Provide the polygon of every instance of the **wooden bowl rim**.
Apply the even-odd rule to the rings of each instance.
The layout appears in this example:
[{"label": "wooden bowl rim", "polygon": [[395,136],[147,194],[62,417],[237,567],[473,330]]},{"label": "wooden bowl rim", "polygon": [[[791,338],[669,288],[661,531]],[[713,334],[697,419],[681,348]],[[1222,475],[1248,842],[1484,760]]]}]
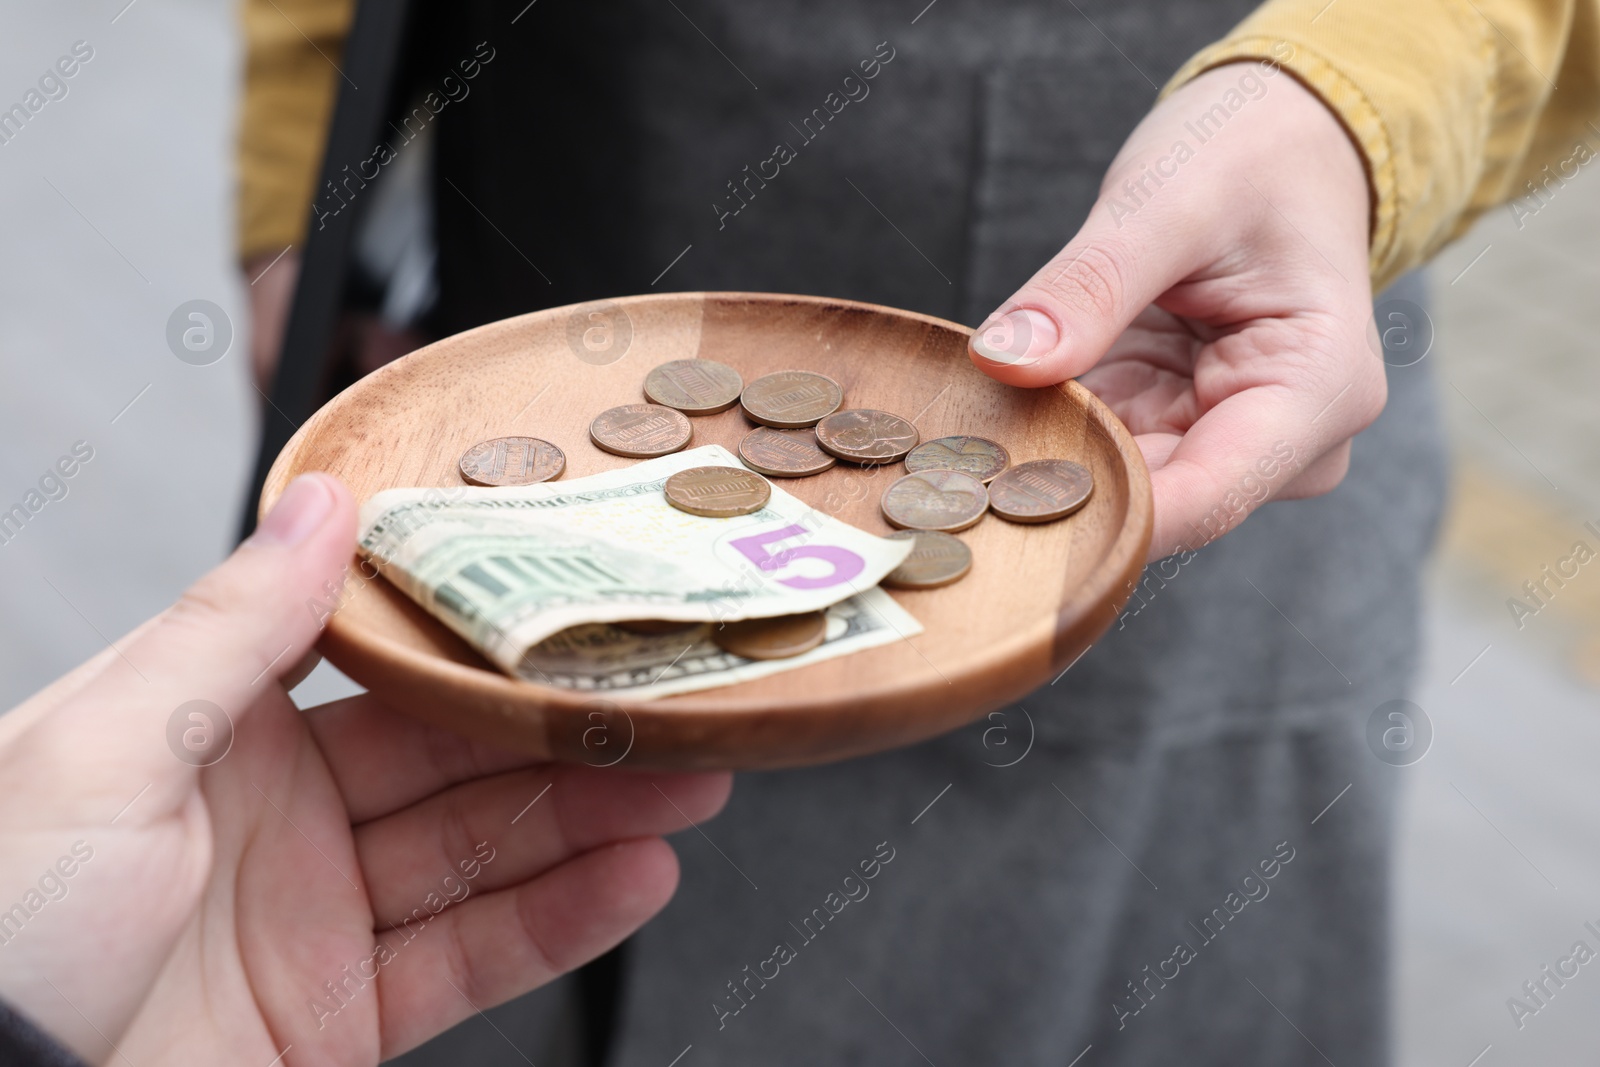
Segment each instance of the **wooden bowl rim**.
[{"label": "wooden bowl rim", "polygon": [[[645,724],[658,717],[675,720],[801,714],[871,706],[876,697],[893,694],[898,704],[910,696],[937,699],[946,684],[937,677],[913,683],[863,679],[845,702],[837,696],[801,698],[782,704],[768,698],[728,701],[739,684],[703,692],[719,694],[720,703],[715,708],[695,707],[696,691],[643,702],[571,691],[511,678],[489,666],[475,667],[419,652],[376,631],[355,625],[338,612],[330,617],[321,643],[336,667],[346,648],[364,660],[394,663],[443,683],[443,688],[475,690],[506,714],[556,716],[582,714],[601,699]],[[1141,452],[1128,429],[1096,396],[1074,379],[1051,386],[1082,406],[1094,427],[1115,445],[1126,478],[1128,503],[1120,528],[1085,580],[1063,602],[1055,617],[1050,660],[1057,663],[1057,646],[1082,644],[1084,648],[1114,621],[1143,567],[1153,529],[1153,505],[1148,472]],[[269,511],[290,479],[304,470],[289,470],[301,447],[344,407],[358,401],[358,393],[381,386],[383,378],[400,372],[405,364],[426,358],[442,343],[458,344],[485,333],[498,333],[593,306],[633,308],[657,304],[722,302],[731,305],[806,305],[863,311],[918,322],[970,338],[974,330],[937,316],[843,298],[801,294],[729,291],[682,291],[614,297],[547,308],[477,326],[426,345],[352,383],[310,416],[284,446],[269,470],[259,502],[258,517]],[[991,663],[1006,671],[1037,659],[1038,640],[1031,627],[1021,627],[1002,645],[990,642]],[[1024,693],[993,702],[996,707]]]}]

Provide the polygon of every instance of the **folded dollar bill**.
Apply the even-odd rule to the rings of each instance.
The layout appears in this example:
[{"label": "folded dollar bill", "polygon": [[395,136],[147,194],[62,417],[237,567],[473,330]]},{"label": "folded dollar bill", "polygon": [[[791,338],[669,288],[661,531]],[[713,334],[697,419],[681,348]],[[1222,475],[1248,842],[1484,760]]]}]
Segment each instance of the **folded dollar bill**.
[{"label": "folded dollar bill", "polygon": [[[538,680],[546,649],[529,657],[546,639],[577,626],[636,619],[716,623],[821,610],[866,593],[909,554],[913,543],[874,536],[817,511],[774,484],[768,505],[753,514],[731,519],[694,516],[670,506],[662,495],[665,479],[680,470],[707,465],[740,466],[728,450],[710,445],[582,479],[511,488],[397,489],[376,494],[362,507],[359,549],[396,585],[509,674]],[[828,653],[830,642],[792,661],[770,661],[782,669],[920,632],[920,626],[880,590],[851,609],[855,616],[875,614],[885,625],[872,625],[870,645],[860,626],[850,641]],[[585,684],[572,669],[545,672],[566,676],[571,688],[594,688],[629,656],[596,665]],[[667,691],[726,684],[768,672],[765,663],[760,670]],[[752,662],[719,652],[727,670]]]}]

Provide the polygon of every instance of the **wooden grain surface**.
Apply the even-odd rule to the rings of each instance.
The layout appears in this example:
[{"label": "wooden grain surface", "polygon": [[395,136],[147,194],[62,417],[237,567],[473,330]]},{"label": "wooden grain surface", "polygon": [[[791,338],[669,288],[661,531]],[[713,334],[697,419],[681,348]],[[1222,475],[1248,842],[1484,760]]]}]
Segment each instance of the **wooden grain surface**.
[{"label": "wooden grain surface", "polygon": [[[461,485],[456,463],[464,450],[487,437],[542,436],[566,451],[566,480],[633,464],[590,444],[587,423],[603,408],[641,401],[644,376],[661,361],[699,357],[729,363],[747,379],[787,368],[824,372],[844,386],[846,407],[877,407],[913,419],[924,440],[958,433],[991,437],[1009,449],[1014,463],[1043,458],[1071,458],[1092,470],[1096,486],[1089,504],[1066,521],[1018,526],[991,515],[961,534],[976,558],[968,577],[943,589],[891,593],[926,629],[914,638],[755,681],[647,702],[608,701],[508,678],[384,580],[356,581],[321,640],[328,659],[398,710],[470,735],[542,756],[578,762],[656,767],[772,767],[837,759],[921,740],[968,722],[1051,680],[1113,622],[1142,566],[1152,528],[1149,479],[1137,448],[1121,423],[1077,383],[1030,391],[995,383],[969,363],[966,328],[926,316],[833,299],[734,293],[636,296],[549,310],[489,325],[437,342],[360,380],[307,421],[275,463],[260,502],[265,511],[296,473],[325,469],[343,479],[361,500],[390,487]],[[874,534],[893,532],[879,513],[879,495],[904,468],[863,469],[843,463],[823,474],[779,483],[805,502]],[[737,408],[693,420],[692,447],[717,442],[733,452],[751,425]]]}]

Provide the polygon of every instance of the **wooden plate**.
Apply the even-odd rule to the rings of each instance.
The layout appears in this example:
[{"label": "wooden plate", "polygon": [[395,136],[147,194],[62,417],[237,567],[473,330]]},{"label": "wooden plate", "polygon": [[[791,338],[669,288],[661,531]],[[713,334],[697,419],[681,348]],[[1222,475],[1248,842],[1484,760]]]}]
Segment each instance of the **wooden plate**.
[{"label": "wooden plate", "polygon": [[[829,761],[903,745],[958,727],[1050,681],[1105,631],[1125,603],[1141,570],[1153,526],[1150,485],[1140,452],[1120,420],[1076,382],[1031,391],[998,384],[971,365],[965,327],[927,316],[844,300],[763,294],[688,293],[641,296],[551,309],[484,326],[430,345],[356,382],[309,419],[276,459],[259,504],[264,513],[293,476],[312,469],[334,473],[362,500],[388,487],[460,485],[457,458],[474,443],[495,436],[532,435],[550,440],[566,452],[568,479],[632,464],[590,444],[587,424],[603,408],[641,401],[645,374],[667,360],[702,357],[730,364],[748,380],[776,370],[809,369],[829,375],[844,387],[846,407],[877,407],[913,419],[924,440],[957,433],[987,436],[1006,446],[1014,463],[1041,458],[1070,458],[1090,468],[1096,483],[1090,503],[1067,520],[1045,525],[1015,525],[991,515],[963,534],[976,559],[968,577],[943,589],[891,593],[926,629],[911,639],[755,681],[647,702],[619,702],[511,679],[381,578],[357,584],[344,607],[331,617],[320,645],[328,660],[398,710],[463,734],[555,760],[659,768],[759,768]],[[842,463],[819,476],[780,481],[786,491],[868,532],[892,533],[879,511],[880,492],[904,469],[898,464],[872,471]],[[738,407],[693,421],[693,446],[716,442],[733,451],[751,426]]]}]

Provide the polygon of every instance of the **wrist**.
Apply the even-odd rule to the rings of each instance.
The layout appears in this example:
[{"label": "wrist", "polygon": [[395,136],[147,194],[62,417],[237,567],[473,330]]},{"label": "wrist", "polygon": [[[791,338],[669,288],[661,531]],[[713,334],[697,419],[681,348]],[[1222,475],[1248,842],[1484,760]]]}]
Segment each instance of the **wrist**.
[{"label": "wrist", "polygon": [[1314,92],[1273,64],[1254,60],[1228,63],[1206,70],[1165,97],[1130,137],[1106,173],[1098,206],[1119,229],[1150,205],[1163,202],[1155,213],[1174,224],[1168,238],[1181,243],[1197,241],[1211,249],[1256,247],[1269,230],[1287,230],[1286,219],[1320,250],[1327,247],[1345,278],[1366,273],[1373,199],[1364,158],[1336,115]]}]

